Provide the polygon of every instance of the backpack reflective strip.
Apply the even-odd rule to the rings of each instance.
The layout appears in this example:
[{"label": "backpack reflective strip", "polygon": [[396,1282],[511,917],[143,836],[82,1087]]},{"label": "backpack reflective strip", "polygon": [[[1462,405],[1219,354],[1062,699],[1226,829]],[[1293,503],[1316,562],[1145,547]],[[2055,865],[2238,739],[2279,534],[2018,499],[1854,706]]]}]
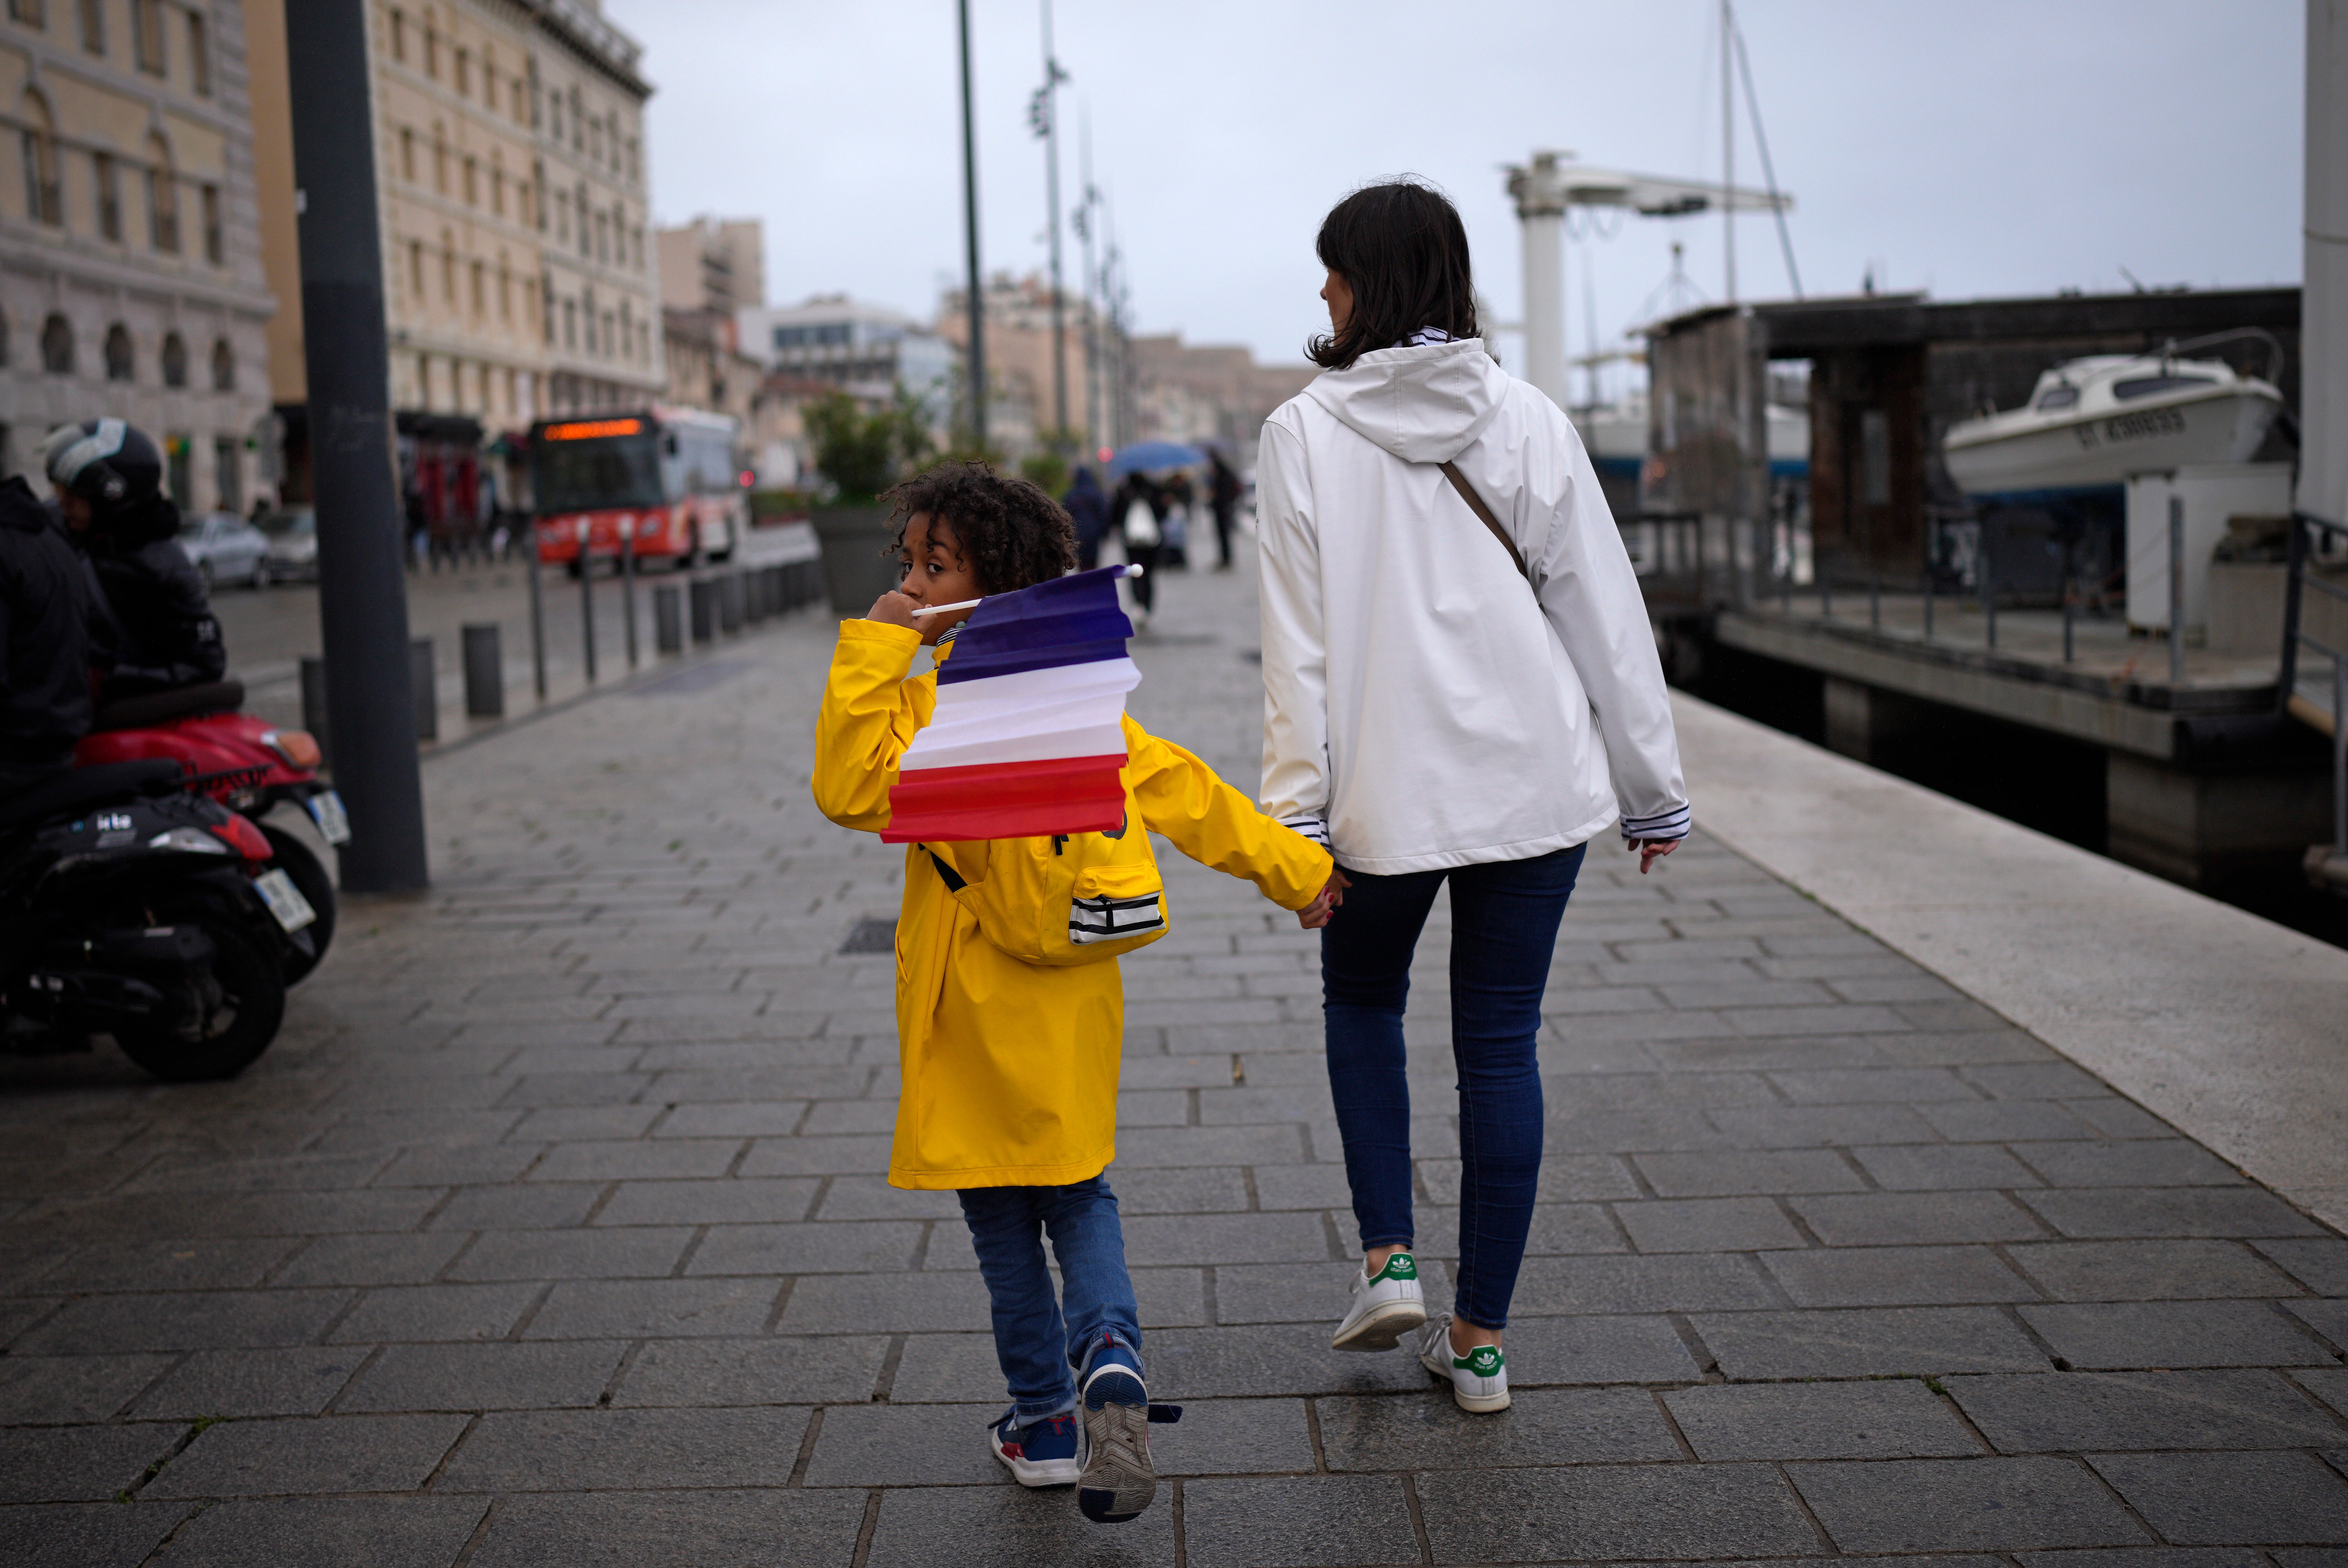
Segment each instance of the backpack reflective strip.
[{"label": "backpack reflective strip", "polygon": [[1165,922],[1158,895],[1136,898],[1072,899],[1068,940],[1076,945],[1121,938],[1164,927]]}]

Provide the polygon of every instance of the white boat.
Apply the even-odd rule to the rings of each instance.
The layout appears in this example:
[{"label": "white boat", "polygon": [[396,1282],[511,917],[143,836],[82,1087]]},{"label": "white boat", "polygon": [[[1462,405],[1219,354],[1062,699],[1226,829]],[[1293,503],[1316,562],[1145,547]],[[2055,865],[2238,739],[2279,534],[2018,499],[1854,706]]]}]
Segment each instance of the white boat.
[{"label": "white boat", "polygon": [[2128,475],[2198,465],[2246,463],[2256,453],[2284,402],[2271,382],[2240,374],[2223,361],[2181,359],[2160,355],[2098,355],[2070,361],[2041,374],[2027,405],[1952,425],[1944,439],[1944,455],[1951,477],[1968,495],[1987,496],[2119,487]]}]

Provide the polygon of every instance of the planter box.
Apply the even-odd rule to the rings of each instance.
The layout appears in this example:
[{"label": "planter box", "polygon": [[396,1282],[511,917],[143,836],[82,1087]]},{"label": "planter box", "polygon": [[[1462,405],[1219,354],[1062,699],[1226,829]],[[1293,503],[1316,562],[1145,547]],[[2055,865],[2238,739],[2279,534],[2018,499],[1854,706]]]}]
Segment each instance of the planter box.
[{"label": "planter box", "polygon": [[898,586],[901,566],[895,556],[882,553],[889,538],[886,528],[890,508],[878,506],[819,507],[813,509],[812,521],[819,545],[827,589],[832,610],[843,616],[863,616],[881,594]]}]

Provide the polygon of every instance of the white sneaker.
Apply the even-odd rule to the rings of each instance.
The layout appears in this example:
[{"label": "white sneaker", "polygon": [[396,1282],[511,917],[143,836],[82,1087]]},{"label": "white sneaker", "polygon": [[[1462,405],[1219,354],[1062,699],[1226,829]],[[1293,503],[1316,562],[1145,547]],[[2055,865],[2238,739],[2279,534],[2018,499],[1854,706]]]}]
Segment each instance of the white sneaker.
[{"label": "white sneaker", "polygon": [[1454,1355],[1449,1337],[1451,1315],[1447,1313],[1426,1321],[1415,1341],[1419,1358],[1428,1371],[1449,1380],[1456,1402],[1466,1411],[1487,1414],[1507,1409],[1510,1403],[1503,1353],[1498,1346],[1478,1346],[1466,1357]]},{"label": "white sneaker", "polygon": [[1395,1251],[1376,1276],[1356,1272],[1353,1279],[1351,1305],[1332,1339],[1332,1348],[1338,1350],[1388,1351],[1427,1319],[1414,1256],[1407,1251]]}]

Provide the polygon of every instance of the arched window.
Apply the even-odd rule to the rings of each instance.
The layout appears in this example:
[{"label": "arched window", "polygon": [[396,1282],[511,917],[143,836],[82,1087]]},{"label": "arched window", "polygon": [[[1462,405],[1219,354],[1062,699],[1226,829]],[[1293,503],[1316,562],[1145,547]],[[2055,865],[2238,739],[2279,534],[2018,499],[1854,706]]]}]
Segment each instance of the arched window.
[{"label": "arched window", "polygon": [[217,341],[211,354],[211,383],[213,390],[220,392],[232,392],[236,385],[236,359],[232,345],[225,338]]},{"label": "arched window", "polygon": [[130,382],[134,375],[134,354],[131,337],[124,324],[118,323],[110,326],[104,341],[104,356],[106,378],[110,382]]},{"label": "arched window", "polygon": [[55,374],[72,374],[76,369],[75,335],[70,324],[62,313],[52,313],[45,320],[40,341],[44,372]]},{"label": "arched window", "polygon": [[167,387],[184,388],[188,382],[188,354],[185,342],[177,332],[167,333],[162,345],[160,361],[163,382]]},{"label": "arched window", "polygon": [[146,173],[151,245],[158,251],[176,254],[180,249],[177,183],[168,145],[160,135],[150,138],[149,147],[150,164]]},{"label": "arched window", "polygon": [[23,103],[24,129],[21,142],[26,216],[36,222],[55,225],[62,223],[62,197],[52,118],[45,100],[37,94],[26,94]]}]

